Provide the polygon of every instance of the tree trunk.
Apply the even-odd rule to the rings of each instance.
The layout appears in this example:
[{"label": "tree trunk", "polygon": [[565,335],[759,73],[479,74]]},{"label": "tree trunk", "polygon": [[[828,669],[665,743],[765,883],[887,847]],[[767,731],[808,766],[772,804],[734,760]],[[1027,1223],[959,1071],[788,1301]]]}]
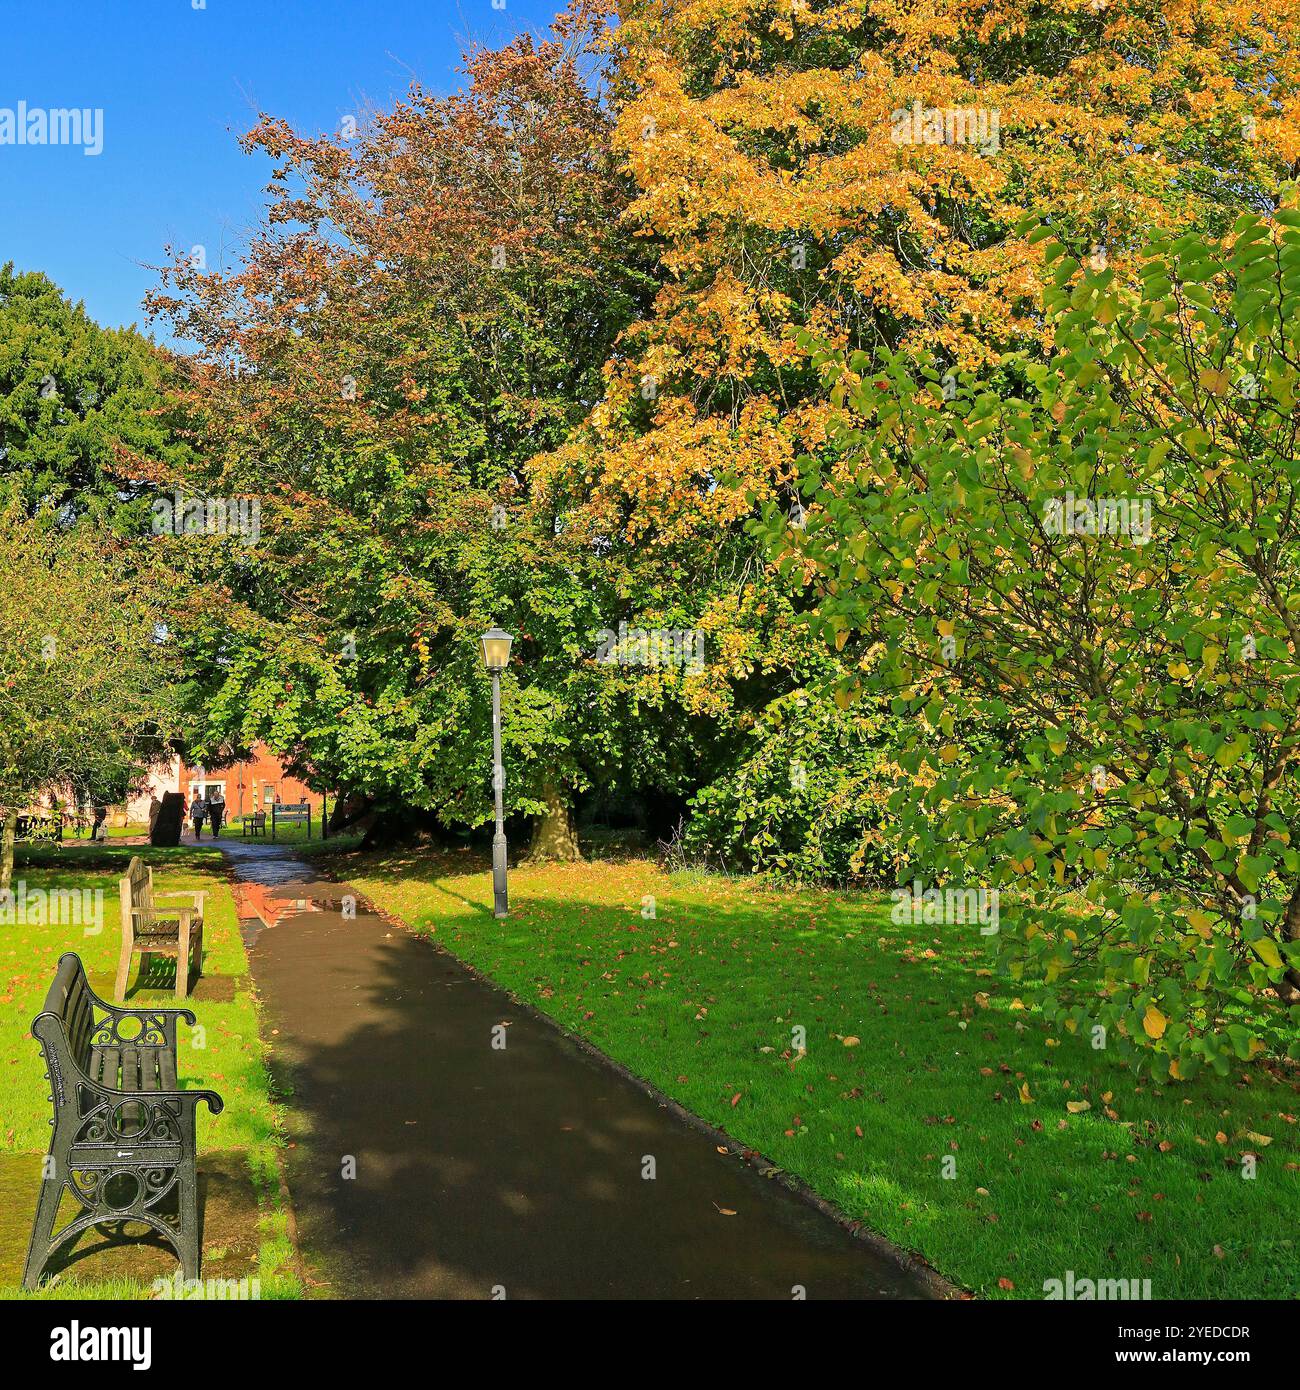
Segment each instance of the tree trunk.
[{"label": "tree trunk", "polygon": [[[1300,882],[1296,883],[1283,918],[1281,937],[1282,944],[1291,944],[1300,942]],[[1286,972],[1282,980],[1275,985],[1275,991],[1285,1004],[1294,1005],[1300,1002],[1300,969],[1292,966]]]},{"label": "tree trunk", "polygon": [[377,851],[425,846],[441,846],[446,839],[434,815],[430,812],[391,806],[382,806],[371,810],[347,823],[364,830],[364,836],[359,848],[363,852]]},{"label": "tree trunk", "polygon": [[8,892],[11,886],[14,863],[14,855],[16,815],[11,809],[5,812],[3,834],[0,838],[0,891]]},{"label": "tree trunk", "polygon": [[530,860],[552,862],[576,862],[581,860],[576,829],[573,824],[569,805],[555,785],[547,781],[542,790],[542,797],[547,809],[535,825],[529,852]]}]

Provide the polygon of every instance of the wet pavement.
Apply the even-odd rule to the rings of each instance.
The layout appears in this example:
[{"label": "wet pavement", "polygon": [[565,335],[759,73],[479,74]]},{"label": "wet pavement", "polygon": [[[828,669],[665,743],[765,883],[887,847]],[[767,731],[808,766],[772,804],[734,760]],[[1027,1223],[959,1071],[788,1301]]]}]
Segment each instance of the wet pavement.
[{"label": "wet pavement", "polygon": [[220,845],[234,865],[251,968],[262,1002],[277,1088],[287,1094],[287,1175],[304,1255],[322,1294],[336,1297],[661,1299],[816,1298],[885,1299],[933,1297],[929,1285],[730,1153],[543,1021],[532,1016],[432,944],[380,919],[344,885],[317,879],[309,863],[285,849],[231,841]]}]

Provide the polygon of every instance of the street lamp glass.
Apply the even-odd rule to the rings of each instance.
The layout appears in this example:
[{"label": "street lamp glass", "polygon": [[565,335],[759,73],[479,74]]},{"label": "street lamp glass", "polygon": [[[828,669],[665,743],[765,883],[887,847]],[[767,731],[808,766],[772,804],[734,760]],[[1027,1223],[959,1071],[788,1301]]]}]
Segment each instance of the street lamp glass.
[{"label": "street lamp glass", "polygon": [[512,636],[498,628],[494,627],[480,637],[484,663],[489,672],[499,673],[505,669],[508,663],[512,640]]}]

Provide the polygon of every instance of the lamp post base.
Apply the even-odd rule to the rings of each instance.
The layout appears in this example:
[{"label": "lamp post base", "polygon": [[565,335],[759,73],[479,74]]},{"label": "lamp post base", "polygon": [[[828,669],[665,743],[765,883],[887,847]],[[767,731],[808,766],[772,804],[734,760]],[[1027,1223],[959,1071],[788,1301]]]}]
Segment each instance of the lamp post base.
[{"label": "lamp post base", "polygon": [[496,832],[493,841],[493,868],[494,914],[497,918],[505,918],[508,914],[507,869],[507,847],[504,832]]}]

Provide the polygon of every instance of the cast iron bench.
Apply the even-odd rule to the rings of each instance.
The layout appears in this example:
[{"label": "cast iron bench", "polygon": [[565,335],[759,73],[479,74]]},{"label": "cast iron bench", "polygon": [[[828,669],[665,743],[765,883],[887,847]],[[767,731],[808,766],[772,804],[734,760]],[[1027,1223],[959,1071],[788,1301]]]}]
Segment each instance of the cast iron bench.
[{"label": "cast iron bench", "polygon": [[[189,1009],[114,1007],[92,993],[79,956],[65,952],[43,1009],[31,1026],[43,1049],[53,1105],[53,1131],[24,1273],[24,1288],[36,1289],[49,1259],[59,1247],[88,1228],[140,1222],[158,1232],[176,1250],[185,1279],[199,1277],[200,1259],[197,1212],[196,1117],[200,1100],[216,1115],[224,1108],[221,1095],[209,1090],[177,1089],[177,1019],[194,1026],[196,1016]],[[65,1190],[80,1204],[81,1212],[56,1233],[55,1224]]]}]

